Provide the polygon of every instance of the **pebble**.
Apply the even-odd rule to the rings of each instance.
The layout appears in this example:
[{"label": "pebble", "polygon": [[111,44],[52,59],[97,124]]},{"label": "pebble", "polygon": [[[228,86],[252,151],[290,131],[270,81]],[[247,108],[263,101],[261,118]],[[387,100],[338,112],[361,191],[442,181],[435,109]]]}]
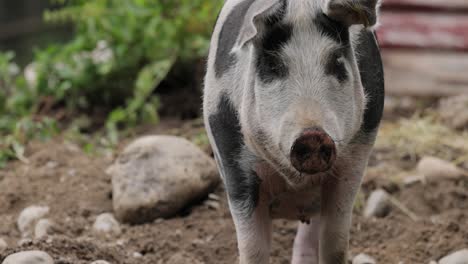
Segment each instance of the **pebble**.
[{"label": "pebble", "polygon": [[50,255],[45,252],[41,251],[22,251],[8,256],[2,263],[3,264],[54,264],[54,261]]},{"label": "pebble", "polygon": [[432,260],[428,263],[431,264],[438,264],[436,261]]},{"label": "pebble", "polygon": [[4,251],[6,248],[7,250],[8,245],[6,241],[2,238],[0,238],[0,253]]},{"label": "pebble", "polygon": [[375,264],[377,263],[376,260],[369,256],[365,254],[361,253],[353,258],[352,263],[353,264]]},{"label": "pebble", "polygon": [[389,195],[386,191],[382,189],[378,189],[378,190],[373,191],[370,195],[367,201],[366,206],[364,210],[364,217],[383,217],[387,215],[389,213],[390,209],[390,202]]},{"label": "pebble", "polygon": [[51,221],[47,219],[40,219],[36,224],[34,234],[35,239],[40,239],[45,237],[51,232],[53,225]]},{"label": "pebble", "polygon": [[422,158],[419,162],[417,166],[417,170],[419,174],[424,175],[428,180],[446,178],[452,179],[456,179],[464,175],[468,175],[467,173],[450,162],[435,157],[427,156]]},{"label": "pebble", "polygon": [[144,256],[139,252],[133,252],[132,256],[135,258],[140,258]]},{"label": "pebble", "polygon": [[468,249],[464,249],[462,250],[461,250],[454,252],[439,260],[439,264],[468,264]]},{"label": "pebble", "polygon": [[121,234],[121,230],[119,222],[118,222],[112,214],[108,213],[104,213],[104,214],[99,215],[96,219],[93,225],[93,229],[96,233],[101,234],[112,234],[117,235]]},{"label": "pebble", "polygon": [[50,210],[49,207],[45,206],[32,206],[25,208],[20,214],[17,221],[17,225],[20,232],[22,233],[23,237],[27,237],[31,235],[32,235],[33,232],[35,227],[36,222],[48,214]]},{"label": "pebble", "polygon": [[49,161],[48,163],[47,161],[46,167],[50,169],[54,169],[58,167],[59,165],[59,163],[55,161]]},{"label": "pebble", "polygon": [[217,195],[213,193],[210,193],[208,196],[208,197],[210,200],[219,201],[221,200],[220,196]]},{"label": "pebble", "polygon": [[215,210],[219,210],[220,208],[220,203],[216,201],[212,200],[209,200],[205,202],[205,205],[209,208]]},{"label": "pebble", "polygon": [[110,264],[110,263],[104,260],[98,260],[91,263],[92,264]]}]

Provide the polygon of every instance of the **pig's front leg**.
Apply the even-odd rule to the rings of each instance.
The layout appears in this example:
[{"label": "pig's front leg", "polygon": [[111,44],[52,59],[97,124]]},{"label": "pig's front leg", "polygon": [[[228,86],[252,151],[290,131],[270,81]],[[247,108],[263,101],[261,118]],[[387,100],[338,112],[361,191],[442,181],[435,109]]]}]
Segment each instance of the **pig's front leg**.
[{"label": "pig's front leg", "polygon": [[216,160],[226,188],[230,209],[235,225],[241,264],[265,264],[269,262],[271,220],[269,214],[268,207],[265,202],[260,199],[260,185],[261,181],[253,169],[256,159],[247,149],[244,142],[240,124],[237,113],[231,104],[227,96],[222,96],[217,108],[217,111],[209,116],[207,129],[211,140]]},{"label": "pig's front leg", "polygon": [[337,168],[334,168],[330,175],[327,176],[322,185],[322,204],[319,246],[319,264],[347,264],[347,255],[352,216],[353,207],[356,194],[360,186],[361,180],[367,165],[368,155],[370,151],[370,146],[356,146],[354,150],[342,160],[337,162]]},{"label": "pig's front leg", "polygon": [[271,232],[271,220],[268,213],[268,208],[262,205],[258,205],[251,214],[247,214],[241,210],[234,209],[235,206],[231,205],[231,211],[234,221],[236,230],[239,253],[239,259],[241,264],[265,264],[269,263]]},{"label": "pig's front leg", "polygon": [[238,160],[224,162],[226,170],[224,175],[230,210],[233,218],[236,230],[240,259],[240,264],[265,264],[269,263],[271,232],[271,220],[269,212],[269,208],[265,200],[260,198],[260,188],[261,180],[253,171],[249,156],[246,151],[242,151]]},{"label": "pig's front leg", "polygon": [[271,221],[268,204],[260,195],[260,188],[261,180],[254,171],[255,159],[244,147],[235,160],[223,162],[227,166],[224,175],[230,210],[233,218],[236,230],[239,252],[240,264],[265,264],[269,263],[271,232]]}]

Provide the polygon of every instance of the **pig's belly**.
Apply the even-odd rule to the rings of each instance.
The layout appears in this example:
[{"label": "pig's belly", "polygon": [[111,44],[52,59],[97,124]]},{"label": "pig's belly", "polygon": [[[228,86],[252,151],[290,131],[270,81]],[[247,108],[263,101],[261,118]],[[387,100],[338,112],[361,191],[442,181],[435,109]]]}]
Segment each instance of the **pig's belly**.
[{"label": "pig's belly", "polygon": [[316,215],[320,213],[320,187],[311,187],[313,188],[301,191],[290,191],[273,195],[270,195],[268,202],[270,215],[273,219],[278,218],[295,220],[299,220],[305,222],[312,216]]}]

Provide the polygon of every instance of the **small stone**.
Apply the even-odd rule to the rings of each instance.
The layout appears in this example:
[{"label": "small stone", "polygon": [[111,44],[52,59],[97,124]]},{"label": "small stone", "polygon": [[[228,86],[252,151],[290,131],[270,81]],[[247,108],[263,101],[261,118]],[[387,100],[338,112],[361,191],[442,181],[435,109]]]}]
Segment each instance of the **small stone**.
[{"label": "small stone", "polygon": [[352,264],[375,264],[377,263],[376,260],[369,256],[361,253],[353,258]]},{"label": "small stone", "polygon": [[108,213],[104,213],[104,214],[99,215],[96,219],[93,225],[93,229],[96,233],[101,234],[105,234],[103,235],[110,234],[119,235],[121,232],[120,224],[119,223],[112,214]]},{"label": "small stone", "polygon": [[364,217],[368,218],[371,217],[382,217],[386,216],[389,212],[390,208],[390,202],[389,195],[386,191],[382,189],[378,189],[378,190],[372,192],[369,197],[367,201],[366,206],[364,210]]},{"label": "small stone", "polygon": [[432,260],[428,263],[431,264],[438,264],[436,261]]},{"label": "small stone", "polygon": [[2,263],[3,264],[52,264],[55,262],[54,261],[50,255],[45,252],[41,251],[25,251],[16,253],[13,254],[8,256]]},{"label": "small stone", "polygon": [[31,236],[34,230],[36,222],[48,214],[50,209],[46,206],[31,206],[26,208],[25,208],[20,214],[18,218],[17,225],[20,232],[22,233],[23,237],[26,237]]},{"label": "small stone", "polygon": [[51,221],[47,219],[41,219],[36,223],[34,235],[35,239],[40,239],[45,237],[49,234],[52,229],[53,225]]},{"label": "small stone", "polygon": [[7,250],[8,245],[6,241],[2,238],[0,238],[0,253],[4,251],[6,248]]},{"label": "small stone", "polygon": [[71,177],[73,177],[77,175],[77,173],[76,169],[70,169],[67,171],[67,175]]},{"label": "small stone", "polygon": [[122,239],[120,239],[116,241],[116,245],[120,246],[124,246],[126,243],[126,241]]},{"label": "small stone", "polygon": [[47,161],[46,167],[49,169],[54,169],[58,167],[59,163],[55,161],[49,161],[48,163]]},{"label": "small stone", "polygon": [[468,264],[468,249],[464,249],[462,250],[461,250],[454,252],[439,260],[439,264]]},{"label": "small stone", "polygon": [[140,258],[144,256],[139,252],[133,252],[132,256],[135,258]]},{"label": "small stone", "polygon": [[208,198],[211,200],[216,201],[220,201],[221,199],[219,196],[213,193],[212,193],[208,195]]},{"label": "small stone", "polygon": [[205,205],[209,208],[215,210],[219,210],[220,208],[220,206],[219,202],[213,200],[209,200],[205,202]]},{"label": "small stone", "polygon": [[91,263],[92,264],[110,264],[110,263],[104,260],[98,260]]},{"label": "small stone", "polygon": [[439,179],[441,178],[456,179],[464,175],[468,175],[467,173],[453,164],[447,161],[435,157],[427,156],[422,158],[419,162],[417,166],[417,170],[419,174],[424,175],[427,180]]}]

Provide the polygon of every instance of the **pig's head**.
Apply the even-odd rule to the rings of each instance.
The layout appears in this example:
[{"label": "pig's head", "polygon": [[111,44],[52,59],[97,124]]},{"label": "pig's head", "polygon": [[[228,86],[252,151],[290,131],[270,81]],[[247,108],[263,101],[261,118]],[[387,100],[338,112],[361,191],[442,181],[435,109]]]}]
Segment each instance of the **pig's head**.
[{"label": "pig's head", "polygon": [[312,175],[328,171],[344,148],[358,132],[361,126],[366,103],[366,99],[355,55],[352,44],[351,32],[357,28],[357,32],[363,28],[375,25],[378,0],[299,0],[254,0],[247,12],[234,50],[243,56],[250,58],[249,72],[245,82],[249,83],[241,112],[241,119],[247,143],[256,153],[269,162],[285,175],[291,184],[299,184]]}]

